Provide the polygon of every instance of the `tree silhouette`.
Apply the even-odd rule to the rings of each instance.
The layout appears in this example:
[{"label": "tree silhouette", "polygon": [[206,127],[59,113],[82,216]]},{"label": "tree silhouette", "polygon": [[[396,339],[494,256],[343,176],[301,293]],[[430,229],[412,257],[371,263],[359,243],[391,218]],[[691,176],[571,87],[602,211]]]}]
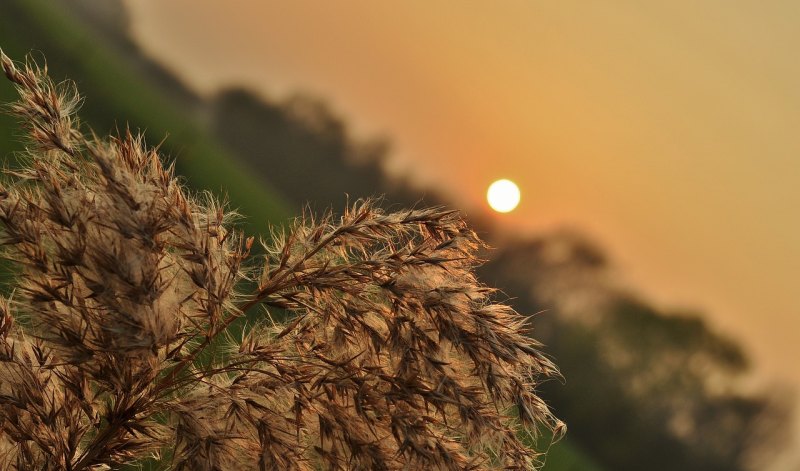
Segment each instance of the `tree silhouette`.
[{"label": "tree silhouette", "polygon": [[608,263],[602,252],[576,233],[563,232],[505,246],[481,270],[481,277],[504,288],[514,297],[516,307],[527,312],[545,312],[537,318],[537,335],[557,359],[566,380],[565,384],[546,384],[541,388],[543,396],[571,426],[570,437],[607,469],[638,470],[645,466],[651,470],[730,470],[763,469],[769,461],[769,454],[783,445],[787,429],[786,406],[778,396],[748,393],[741,381],[749,365],[740,345],[714,332],[697,316],[684,313],[664,313],[610,283],[608,277]]}]

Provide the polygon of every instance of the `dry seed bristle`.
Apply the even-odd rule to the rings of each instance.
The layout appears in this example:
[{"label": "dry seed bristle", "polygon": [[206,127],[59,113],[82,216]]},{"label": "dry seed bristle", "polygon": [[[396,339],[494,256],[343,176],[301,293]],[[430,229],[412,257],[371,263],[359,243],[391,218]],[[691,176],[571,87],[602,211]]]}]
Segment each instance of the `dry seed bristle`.
[{"label": "dry seed bristle", "polygon": [[[9,108],[27,127],[32,146],[20,169],[7,173],[0,197],[3,255],[20,267],[14,302],[0,302],[0,466],[4,469],[97,469],[156,456],[174,469],[529,469],[537,465],[539,454],[521,441],[518,428],[563,428],[533,391],[540,377],[558,374],[555,368],[538,350],[539,345],[521,331],[526,320],[506,306],[492,302],[493,291],[475,279],[476,251],[483,245],[457,212],[434,208],[385,213],[372,201],[358,201],[339,218],[305,215],[286,230],[275,230],[263,245],[263,259],[246,263],[252,242],[231,226],[234,215],[209,194],[190,196],[139,135],[128,132],[111,138],[84,137],[73,114],[81,100],[71,84],[54,85],[36,64],[17,65],[0,54],[4,74],[16,85],[21,99]],[[241,337],[230,335],[230,325],[255,306],[280,307],[291,314],[286,322],[265,321],[248,327]],[[238,294],[246,279],[257,284],[252,293]]]}]

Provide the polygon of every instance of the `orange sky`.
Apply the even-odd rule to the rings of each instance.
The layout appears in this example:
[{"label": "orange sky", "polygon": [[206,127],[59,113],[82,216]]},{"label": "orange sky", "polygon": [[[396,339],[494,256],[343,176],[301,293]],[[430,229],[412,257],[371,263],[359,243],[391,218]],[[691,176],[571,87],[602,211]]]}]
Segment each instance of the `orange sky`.
[{"label": "orange sky", "polygon": [[483,200],[487,184],[502,176],[518,181],[524,195],[519,209],[502,219],[508,229],[526,231],[568,224],[585,230],[608,249],[630,285],[669,307],[694,307],[708,311],[716,327],[743,340],[765,371],[800,385],[799,309],[794,288],[800,278],[800,27],[800,2],[727,1],[619,2],[584,1],[428,2],[220,2],[189,0],[128,0],[134,35],[149,54],[170,64],[182,78],[205,94],[227,84],[244,84],[278,99],[300,89],[323,97],[363,135],[386,134],[394,144],[392,168],[450,193],[473,212],[487,210]]}]

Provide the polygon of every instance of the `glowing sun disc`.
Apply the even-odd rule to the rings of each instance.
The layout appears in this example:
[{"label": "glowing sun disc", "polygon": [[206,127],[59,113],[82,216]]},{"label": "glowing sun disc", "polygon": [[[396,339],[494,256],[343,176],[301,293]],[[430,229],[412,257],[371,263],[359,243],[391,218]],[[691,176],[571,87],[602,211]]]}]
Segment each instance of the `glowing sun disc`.
[{"label": "glowing sun disc", "polygon": [[520,191],[517,185],[513,182],[507,179],[502,179],[496,181],[489,186],[487,193],[487,199],[488,203],[493,210],[502,213],[506,213],[511,211],[516,208],[520,200]]}]

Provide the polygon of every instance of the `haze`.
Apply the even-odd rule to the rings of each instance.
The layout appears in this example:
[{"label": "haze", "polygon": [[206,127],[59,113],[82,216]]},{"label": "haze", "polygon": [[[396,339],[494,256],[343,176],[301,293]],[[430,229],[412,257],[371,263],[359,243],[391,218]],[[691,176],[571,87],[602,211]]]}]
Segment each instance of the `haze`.
[{"label": "haze", "polygon": [[742,340],[768,375],[800,383],[797,336],[800,319],[794,289],[800,277],[800,138],[800,63],[796,58],[800,40],[800,5],[794,2],[650,2],[497,2],[281,2],[128,1],[135,38],[148,53],[166,63],[199,92],[210,94],[225,85],[245,85],[274,98],[302,91],[325,98],[363,136],[385,134],[393,143],[391,170],[424,185],[441,189],[471,212],[488,212],[484,199],[487,184],[500,177],[514,178],[526,196],[514,213],[493,216],[508,233],[530,232],[567,225],[586,231],[608,250],[630,286],[666,306],[696,308],[709,314],[715,327]]}]

